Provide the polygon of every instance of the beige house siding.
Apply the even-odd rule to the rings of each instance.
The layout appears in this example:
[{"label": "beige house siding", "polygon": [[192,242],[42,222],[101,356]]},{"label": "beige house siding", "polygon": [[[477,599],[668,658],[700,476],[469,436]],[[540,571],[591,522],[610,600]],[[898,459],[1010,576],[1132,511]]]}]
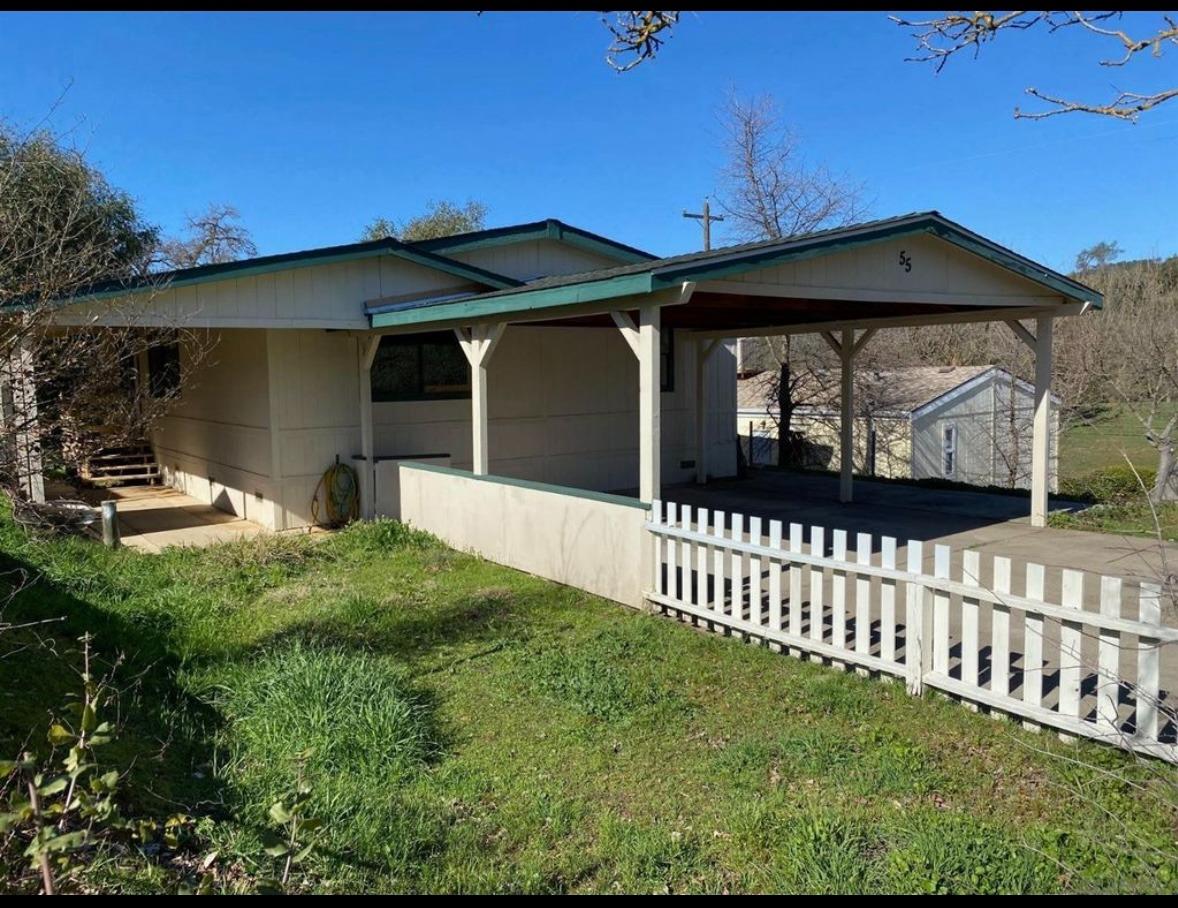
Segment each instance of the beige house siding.
[{"label": "beige house siding", "polygon": [[[201,500],[274,529],[298,528],[312,522],[311,501],[320,476],[337,459],[350,465],[360,448],[357,338],[350,333],[304,330],[226,330],[218,333],[216,346],[203,363],[189,372],[182,353],[185,390],[175,410],[161,422],[152,439],[166,481]],[[490,470],[493,474],[597,491],[625,490],[638,486],[638,381],[636,360],[620,334],[613,329],[508,327],[489,368]],[[376,456],[446,453],[456,468],[471,468],[470,400],[464,399],[373,404]],[[676,336],[674,391],[662,394],[662,448],[664,484],[687,481],[694,477],[694,343]],[[728,348],[714,354],[709,364],[710,465],[713,476],[731,476],[737,467],[732,420],[735,404],[735,359]]]},{"label": "beige house siding", "polygon": [[310,328],[366,330],[369,326],[363,307],[364,302],[390,296],[457,292],[475,287],[458,277],[387,254],[348,262],[291,267],[284,270],[144,293],[123,299],[78,305],[58,318],[62,324],[126,324],[194,328]]},{"label": "beige house siding", "polygon": [[1025,305],[1059,303],[1062,297],[1041,285],[932,236],[913,235],[885,240],[841,253],[818,256],[758,270],[734,277],[729,283],[746,283],[796,288],[798,296],[889,302],[943,302],[945,287],[952,287],[954,302],[983,307],[1014,304]]},{"label": "beige house siding", "polygon": [[157,423],[150,438],[165,482],[198,499],[271,528],[274,524],[270,502],[274,499],[270,437],[269,378],[267,366],[267,332],[259,330],[227,330],[194,336],[181,346],[182,393],[168,415]]},{"label": "beige house siding", "polygon": [[[618,332],[610,329],[508,327],[489,368],[489,466],[491,474],[601,491],[628,489],[638,485],[638,372],[635,357]],[[466,400],[378,403],[374,405],[375,448],[378,455],[449,453],[454,468],[471,469],[470,401]],[[674,391],[662,394],[662,468],[664,484],[687,481],[694,476],[694,345],[677,336]],[[735,405],[735,360],[727,348],[715,354],[709,364],[709,462],[714,476],[735,474],[735,439],[730,424]]]},{"label": "beige house siding", "polygon": [[544,239],[446,253],[448,257],[487,270],[523,281],[531,280],[541,276],[579,273],[616,266],[620,263],[619,259],[554,240]]}]

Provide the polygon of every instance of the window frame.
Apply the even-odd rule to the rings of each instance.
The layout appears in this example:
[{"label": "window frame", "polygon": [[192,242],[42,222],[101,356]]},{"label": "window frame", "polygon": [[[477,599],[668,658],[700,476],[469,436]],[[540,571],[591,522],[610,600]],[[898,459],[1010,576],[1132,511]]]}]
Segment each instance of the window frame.
[{"label": "window frame", "polygon": [[941,478],[952,479],[956,478],[958,461],[958,445],[959,437],[956,423],[947,423],[942,426],[941,449]]},{"label": "window frame", "polygon": [[676,364],[675,351],[675,336],[673,328],[661,328],[660,333],[660,348],[659,352],[660,374],[660,393],[673,393],[675,389],[675,368]]},{"label": "window frame", "polygon": [[147,394],[155,400],[180,399],[183,387],[183,372],[181,346],[178,340],[149,346],[146,352]]},{"label": "window frame", "polygon": [[[370,377],[384,349],[397,347],[414,349],[416,357],[416,382],[412,391],[404,394],[388,393],[379,388],[375,380],[370,381],[371,388],[370,395],[372,403],[392,403],[455,400],[469,400],[471,396],[471,380],[469,364],[453,332],[442,331],[408,335],[382,335],[370,372]],[[425,382],[425,365],[423,347],[430,346],[450,347],[452,345],[466,369],[466,384],[464,390],[427,392]]]}]

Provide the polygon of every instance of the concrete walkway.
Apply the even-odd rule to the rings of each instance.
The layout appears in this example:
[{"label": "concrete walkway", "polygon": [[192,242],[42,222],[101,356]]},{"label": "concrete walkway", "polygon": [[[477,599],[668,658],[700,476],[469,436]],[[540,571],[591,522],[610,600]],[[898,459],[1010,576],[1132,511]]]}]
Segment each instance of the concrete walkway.
[{"label": "concrete walkway", "polygon": [[94,502],[113,499],[118,502],[120,530],[123,544],[142,551],[157,552],[171,546],[205,546],[252,536],[266,531],[259,525],[227,513],[170,488],[157,486],[127,486],[102,490],[91,497]]}]

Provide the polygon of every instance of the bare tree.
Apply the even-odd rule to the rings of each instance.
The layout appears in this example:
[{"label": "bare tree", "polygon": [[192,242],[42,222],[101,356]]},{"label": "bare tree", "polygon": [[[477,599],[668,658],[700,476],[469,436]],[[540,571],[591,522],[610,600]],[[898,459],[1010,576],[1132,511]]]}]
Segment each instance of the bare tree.
[{"label": "bare tree", "polygon": [[[911,30],[919,49],[914,61],[931,62],[939,73],[953,56],[968,52],[978,57],[983,46],[997,40],[1002,33],[1025,31],[1040,27],[1053,34],[1064,30],[1081,31],[1113,48],[1113,55],[1100,60],[1100,66],[1115,69],[1124,67],[1145,52],[1158,59],[1169,45],[1178,46],[1178,21],[1172,13],[1158,13],[1159,20],[1152,27],[1133,34],[1122,26],[1123,11],[954,11],[932,18],[912,20],[896,16],[890,18],[900,26]],[[1178,96],[1178,87],[1169,87],[1154,91],[1134,91],[1116,88],[1110,101],[1102,102],[1065,98],[1029,86],[1025,92],[1048,106],[1044,110],[1025,112],[1015,107],[1015,118],[1040,119],[1065,113],[1080,112],[1133,121],[1142,113]]]},{"label": "bare tree", "polygon": [[[127,310],[120,322],[130,324],[154,286],[150,271],[157,249],[157,230],[142,221],[129,197],[112,186],[59,136],[46,132],[22,133],[11,127],[0,127],[0,417],[4,429],[0,449],[0,485],[13,499],[18,509],[43,497],[42,460],[71,448],[82,458],[99,446],[142,435],[145,424],[167,407],[167,394],[158,394],[137,379],[140,358],[161,343],[176,339],[182,328],[100,328],[101,316],[121,307]],[[147,289],[137,303],[111,302],[84,308],[62,306],[69,298],[93,289],[134,285]]]},{"label": "bare tree", "polygon": [[[772,97],[743,98],[731,94],[720,111],[727,161],[721,175],[721,190],[717,200],[738,237],[745,240],[774,239],[852,222],[862,212],[862,186],[803,160],[799,139],[785,124]],[[756,368],[741,364],[745,371],[765,370],[766,393],[776,402],[779,465],[796,463],[799,447],[791,429],[792,413],[802,402],[797,396],[803,387],[813,386],[814,375],[831,367],[830,351],[816,337],[785,337],[743,342]]]},{"label": "bare tree", "polygon": [[240,214],[234,206],[223,204],[213,204],[200,214],[188,216],[186,220],[186,235],[161,242],[156,258],[159,265],[167,269],[179,269],[211,264],[219,264],[257,256],[257,249],[247,228],[240,223]]},{"label": "bare tree", "polygon": [[746,240],[773,239],[851,223],[863,213],[863,186],[818,165],[810,165],[804,158],[799,139],[785,123],[775,100],[770,96],[744,98],[734,94],[728,97],[719,114],[725,142],[726,163],[722,171],[718,202],[739,238]]}]

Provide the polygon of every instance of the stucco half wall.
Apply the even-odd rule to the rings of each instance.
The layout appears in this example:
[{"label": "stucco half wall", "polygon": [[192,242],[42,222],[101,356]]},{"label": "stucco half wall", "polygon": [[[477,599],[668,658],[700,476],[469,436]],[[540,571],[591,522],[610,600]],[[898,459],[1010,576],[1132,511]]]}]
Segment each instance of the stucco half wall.
[{"label": "stucco half wall", "polygon": [[491,476],[477,476],[466,471],[428,464],[405,462],[398,465],[400,520],[433,534],[454,548],[637,608],[643,601],[643,580],[648,563],[643,529],[650,513],[647,506],[634,499],[527,481]]}]

